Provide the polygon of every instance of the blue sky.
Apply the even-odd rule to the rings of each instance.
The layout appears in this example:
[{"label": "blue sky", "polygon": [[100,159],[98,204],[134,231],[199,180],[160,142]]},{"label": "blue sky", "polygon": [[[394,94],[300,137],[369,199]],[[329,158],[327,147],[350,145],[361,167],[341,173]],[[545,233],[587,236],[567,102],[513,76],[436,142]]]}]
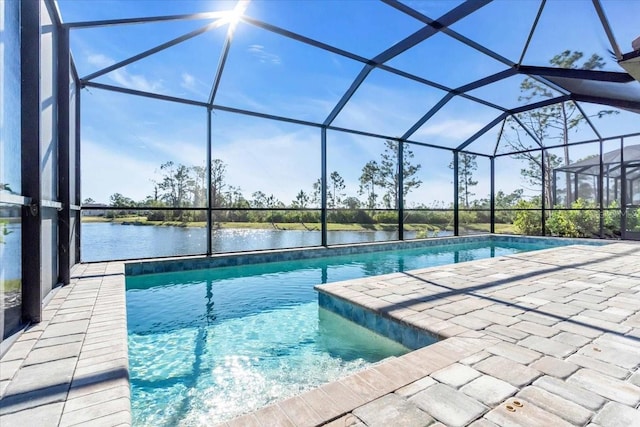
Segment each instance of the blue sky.
[{"label": "blue sky", "polygon": [[[190,165],[204,165],[206,154],[206,109],[87,89],[82,92],[83,121],[82,128],[83,195],[105,203],[115,191],[139,201],[151,193],[160,165],[169,160]],[[239,22],[215,104],[318,122],[323,121],[363,67],[360,63]],[[241,187],[246,196],[259,189],[289,203],[301,188],[308,192],[320,173],[320,129],[218,112],[213,115],[213,155],[227,163],[227,183]],[[244,14],[365,57],[372,57],[422,27],[421,23],[381,2],[365,0],[339,1],[262,1],[251,2]],[[96,82],[203,101],[208,99],[228,24],[96,79]],[[401,135],[444,96],[445,92],[375,69],[336,119],[334,125],[395,136]],[[570,49],[605,56],[608,70],[622,71],[607,53],[608,43],[589,0],[548,1],[523,62],[528,65],[546,65],[549,58],[563,50]],[[81,77],[208,24],[211,20],[153,23],[72,31],[72,51]],[[441,33],[390,60],[388,65],[454,88],[505,69],[504,65]],[[517,63],[540,2],[497,0],[451,27]],[[64,22],[201,12],[234,9],[235,1],[143,1],[59,0]],[[454,148],[499,115],[500,111],[457,96],[414,134],[413,140]],[[378,159],[384,140],[329,131],[328,140],[328,169],[339,171],[345,179],[348,195],[357,195],[360,168],[369,160]],[[424,185],[408,197],[410,203],[452,202],[451,154],[447,151],[414,147],[415,161],[424,165],[419,173]],[[604,0],[603,4],[622,50],[630,51],[631,40],[640,35],[632,17],[640,16],[640,1]],[[518,106],[519,85],[524,77],[516,76],[470,93],[509,108]],[[637,116],[626,112],[596,122],[604,136],[639,131]],[[434,20],[460,1],[406,1]],[[517,162],[504,162],[510,166],[497,172],[499,185],[509,192],[522,186]],[[495,128],[468,148],[481,152],[492,153],[499,129]],[[488,162],[479,160],[477,197],[486,197],[489,190]],[[572,151],[572,161],[591,154],[592,147]],[[581,131],[573,140],[594,138],[592,131]],[[590,115],[601,107],[584,105]]]}]

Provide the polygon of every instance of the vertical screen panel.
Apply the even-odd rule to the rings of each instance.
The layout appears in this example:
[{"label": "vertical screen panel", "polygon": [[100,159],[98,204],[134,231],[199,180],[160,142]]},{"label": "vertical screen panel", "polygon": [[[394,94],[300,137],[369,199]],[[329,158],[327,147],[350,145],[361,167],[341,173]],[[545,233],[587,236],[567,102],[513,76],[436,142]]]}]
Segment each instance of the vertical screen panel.
[{"label": "vertical screen panel", "polygon": [[76,248],[79,243],[79,231],[80,223],[77,219],[76,212],[78,211],[71,211],[71,214],[69,218],[70,230],[69,244],[70,258],[70,265],[72,266],[80,262],[80,259],[77,258],[77,253]]},{"label": "vertical screen panel", "polygon": [[76,175],[76,153],[77,145],[76,122],[76,108],[78,100],[77,86],[74,80],[73,74],[70,75],[69,100],[69,163],[70,167],[69,174],[69,183],[71,204],[77,205],[81,205],[80,195],[75,192],[78,177]]},{"label": "vertical screen panel", "polygon": [[21,194],[21,151],[20,128],[21,118],[20,100],[21,96],[20,85],[20,35],[19,2],[14,1],[0,3],[0,154],[0,191],[7,191],[17,194]]},{"label": "vertical screen panel", "polygon": [[315,246],[321,245],[320,220],[320,197],[316,190],[320,174],[320,132],[316,128],[218,111],[214,111],[212,118],[212,199],[213,213],[212,252],[223,252]]},{"label": "vertical screen panel", "polygon": [[42,262],[41,269],[41,287],[43,297],[47,295],[58,282],[58,211],[55,209],[42,209],[42,224],[41,228],[42,232],[42,251],[41,258]]},{"label": "vertical screen panel", "polygon": [[[77,121],[76,113],[79,100],[78,86],[74,80],[74,76],[71,71],[69,78],[70,83],[69,92],[69,160],[69,179],[68,183],[70,196],[69,200],[71,205],[80,206],[81,202],[79,191],[76,191],[79,183],[79,176],[77,176],[78,166],[76,163],[78,144],[78,136],[76,130]],[[70,212],[69,222],[70,226],[69,229],[70,233],[69,238],[69,249],[70,265],[72,266],[80,262],[77,249],[79,242],[80,212],[72,209]]]},{"label": "vertical screen panel", "polygon": [[40,79],[41,113],[40,117],[41,167],[41,184],[43,200],[57,201],[57,174],[57,122],[56,60],[57,49],[56,45],[57,29],[52,25],[52,21],[45,3],[41,2],[41,58]]},{"label": "vertical screen panel", "polygon": [[[53,21],[46,3],[42,1],[41,5],[40,76],[40,151],[41,197],[43,201],[58,201],[58,151],[57,82],[57,28],[53,25]],[[41,209],[41,295],[45,297],[58,282],[58,212],[56,208],[44,205]]]},{"label": "vertical screen panel", "polygon": [[620,209],[621,203],[621,193],[622,189],[621,182],[622,163],[621,150],[623,145],[620,139],[607,140],[603,142],[603,147],[604,197],[604,207],[608,209]]},{"label": "vertical screen panel", "polygon": [[123,206],[178,207],[206,207],[206,200],[203,196],[202,177],[206,162],[206,114],[203,108],[95,89],[82,92],[81,151],[83,204]]},{"label": "vertical screen panel", "polygon": [[495,186],[496,232],[504,234],[539,235],[541,231],[541,194],[542,190],[541,167],[541,156],[540,150],[507,156],[500,156],[495,159]]},{"label": "vertical screen panel", "polygon": [[21,250],[22,246],[21,211],[19,207],[0,204],[0,325],[1,339],[5,338],[15,331],[20,324],[21,320],[22,288],[22,271]]},{"label": "vertical screen panel", "polygon": [[[409,143],[405,152],[405,160],[415,167],[415,173],[408,177],[410,188],[405,194],[404,217],[404,239],[435,237],[453,235],[453,178],[452,163],[453,155],[451,150],[437,149]],[[405,187],[407,184],[407,177],[405,177]]]},{"label": "vertical screen panel", "polygon": [[[87,261],[175,255],[188,255],[206,252],[206,215],[204,210],[190,210],[206,207],[206,110],[199,107],[100,90],[82,92],[81,154],[82,174],[82,206],[91,208],[82,212],[82,260]],[[157,242],[164,236],[167,240],[166,244]],[[150,227],[132,226],[126,224],[142,225],[142,222]],[[178,239],[185,239],[185,245],[179,244]],[[155,210],[130,209],[148,207]]]},{"label": "vertical screen panel", "polygon": [[[20,3],[16,1],[0,2],[0,193],[11,194],[18,194],[22,193],[21,176],[21,131],[20,48],[20,24],[19,15]],[[21,324],[22,310],[22,239],[21,206],[0,203],[0,342],[17,330]]]},{"label": "vertical screen panel", "polygon": [[461,235],[470,234],[485,233],[490,232],[490,194],[491,190],[490,185],[491,180],[490,163],[489,158],[462,152],[459,154],[458,167],[458,189],[459,207],[460,211],[459,216],[459,229]]},{"label": "vertical screen panel", "polygon": [[397,183],[398,145],[396,141],[386,140],[332,131],[327,133],[327,197],[328,219],[328,244],[338,244],[393,240],[398,238],[398,208],[399,195]]}]

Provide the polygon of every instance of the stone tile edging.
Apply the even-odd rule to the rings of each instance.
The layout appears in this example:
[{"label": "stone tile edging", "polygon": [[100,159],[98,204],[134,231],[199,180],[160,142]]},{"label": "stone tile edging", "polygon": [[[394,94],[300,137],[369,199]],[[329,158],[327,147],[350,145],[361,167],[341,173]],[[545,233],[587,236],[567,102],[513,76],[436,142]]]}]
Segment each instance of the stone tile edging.
[{"label": "stone tile edging", "polygon": [[[276,425],[362,425],[398,408],[428,424],[467,425],[475,420],[490,425],[515,423],[514,414],[559,425],[575,425],[586,419],[603,426],[640,421],[640,374],[634,373],[640,364],[640,245],[629,243],[616,243],[603,246],[571,246],[546,250],[323,285],[345,301],[382,312],[389,317],[447,339],[396,358],[388,359],[366,370],[225,423],[227,427],[277,421]],[[124,262],[78,265],[71,284],[59,289],[45,308],[43,322],[24,332],[0,361],[0,424],[20,425],[26,417],[39,425],[131,425],[128,367]],[[377,296],[362,291],[379,285]],[[389,289],[401,290],[396,296],[385,299]],[[419,289],[423,285],[430,289],[423,295]]]},{"label": "stone tile edging", "polygon": [[0,407],[0,425],[23,425],[26,419],[32,425],[46,426],[99,425],[131,425],[124,269],[123,263],[78,264],[73,270],[71,283],[58,289],[43,311],[43,321],[25,330],[0,361]]}]

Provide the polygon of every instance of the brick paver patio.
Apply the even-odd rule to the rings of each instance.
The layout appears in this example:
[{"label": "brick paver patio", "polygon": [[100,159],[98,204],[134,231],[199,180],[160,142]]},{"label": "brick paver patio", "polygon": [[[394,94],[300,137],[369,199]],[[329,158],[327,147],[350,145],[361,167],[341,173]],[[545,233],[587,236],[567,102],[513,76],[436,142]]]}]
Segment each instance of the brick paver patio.
[{"label": "brick paver patio", "polygon": [[[603,246],[570,246],[324,285],[319,290],[361,306],[392,319],[427,330],[442,339],[438,343],[382,362],[364,371],[222,424],[226,426],[294,426],[315,425],[344,426],[589,426],[640,426],[640,373],[636,372],[640,363],[640,244],[615,243]],[[65,425],[128,425],[130,421],[123,264],[118,262],[77,266],[73,283],[57,291],[45,310],[45,321],[27,330],[0,361],[0,425]]]}]

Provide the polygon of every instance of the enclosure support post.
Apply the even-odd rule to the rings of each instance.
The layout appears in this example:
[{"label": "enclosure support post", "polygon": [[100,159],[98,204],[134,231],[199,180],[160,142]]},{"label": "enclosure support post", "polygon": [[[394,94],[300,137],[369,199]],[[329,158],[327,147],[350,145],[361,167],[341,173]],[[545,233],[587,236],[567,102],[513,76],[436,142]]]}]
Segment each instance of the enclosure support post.
[{"label": "enclosure support post", "polygon": [[605,202],[607,207],[609,207],[610,201],[610,181],[609,177],[610,173],[610,167],[607,163],[606,172],[606,195]]},{"label": "enclosure support post", "polygon": [[58,115],[57,119],[58,137],[58,199],[62,205],[62,209],[58,214],[58,256],[59,282],[63,284],[70,284],[71,257],[71,207],[72,201],[70,185],[70,145],[69,134],[70,128],[69,93],[70,83],[69,72],[70,65],[69,42],[69,29],[59,27],[57,43],[58,56],[57,65],[57,99]]},{"label": "enclosure support post", "polygon": [[[579,197],[579,191],[578,178],[578,174],[576,173],[573,174],[574,184],[573,201],[571,202],[576,202]],[[570,203],[568,207],[572,207]]]},{"label": "enclosure support post", "polygon": [[603,142],[601,139],[599,142],[600,157],[599,168],[598,195],[599,203],[599,234],[600,238],[604,238],[604,174],[604,159],[603,146]]},{"label": "enclosure support post", "polygon": [[490,160],[490,233],[493,234],[495,233],[495,157],[491,157]]},{"label": "enclosure support post", "polygon": [[545,219],[546,211],[546,204],[545,200],[547,191],[546,190],[547,183],[546,174],[546,166],[545,168],[546,160],[546,153],[543,148],[541,151],[541,179],[542,187],[541,210],[541,235],[546,235],[546,217]]},{"label": "enclosure support post", "polygon": [[622,239],[626,239],[627,223],[627,211],[626,207],[627,203],[627,191],[626,172],[624,154],[624,140],[623,136],[620,140],[620,169],[621,173],[620,178],[620,198],[621,220],[621,235]]},{"label": "enclosure support post", "polygon": [[398,213],[398,240],[404,240],[404,170],[403,166],[404,152],[404,141],[398,141],[398,186],[397,192],[398,196],[398,201],[397,205]]},{"label": "enclosure support post", "polygon": [[22,315],[24,322],[37,322],[41,321],[42,291],[42,244],[41,231],[42,227],[41,202],[41,178],[40,117],[40,2],[20,1],[21,33],[20,55],[21,61],[21,87],[30,89],[21,91],[21,146],[22,194],[31,199],[31,205],[23,207],[22,226]]},{"label": "enclosure support post", "polygon": [[626,173],[626,169],[623,163],[621,170],[621,236],[624,240],[626,238],[627,226],[627,200],[626,200],[628,192],[627,185]]},{"label": "enclosure support post", "polygon": [[326,142],[327,134],[327,129],[324,125],[321,129],[321,245],[326,247],[328,243],[327,240],[327,140]]},{"label": "enclosure support post", "polygon": [[454,177],[453,181],[454,187],[454,236],[459,236],[459,189],[458,180],[459,178],[458,173],[458,169],[459,153],[457,150],[453,152],[454,156],[453,161],[453,167]]},{"label": "enclosure support post", "polygon": [[[81,92],[82,87],[74,71],[74,78],[76,90],[75,107],[75,174],[75,200],[78,206],[81,206],[82,202],[81,197],[81,118]],[[76,222],[75,231],[77,236],[75,249],[76,253],[75,259],[77,263],[81,262],[81,241],[82,237],[81,233],[82,227],[81,223],[82,219],[82,211],[80,210],[76,215]]]},{"label": "enclosure support post", "polygon": [[212,160],[212,111],[211,107],[207,107],[207,154],[206,158],[207,163],[206,167],[207,193],[207,244],[206,253],[208,257],[213,254],[212,241],[213,221],[212,212],[213,204],[211,187],[212,185],[212,170],[211,172]]},{"label": "enclosure support post", "polygon": [[552,186],[553,191],[552,192],[552,202],[554,206],[557,205],[557,171],[554,169],[552,172],[553,185]]}]

